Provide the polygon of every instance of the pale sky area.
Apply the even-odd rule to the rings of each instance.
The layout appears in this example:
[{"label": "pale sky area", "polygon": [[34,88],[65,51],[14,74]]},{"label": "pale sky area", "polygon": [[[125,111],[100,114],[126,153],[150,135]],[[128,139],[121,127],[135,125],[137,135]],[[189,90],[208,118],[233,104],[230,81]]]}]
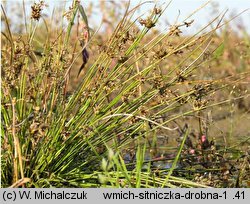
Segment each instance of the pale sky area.
[{"label": "pale sky area", "polygon": [[[210,4],[198,12],[189,19],[191,20],[195,20],[192,27],[186,32],[194,32],[202,26],[207,24],[207,22],[217,15],[220,12],[222,12],[228,9],[225,19],[228,19],[233,16],[248,8],[249,10],[244,13],[230,24],[235,28],[238,27],[234,25],[243,25],[249,34],[250,32],[250,0],[213,0]],[[158,29],[163,29],[168,27],[168,23],[173,24],[179,14],[178,22],[182,22],[187,16],[207,2],[207,0],[173,0],[172,2],[160,19],[160,24],[158,25]],[[82,0],[81,2],[83,6],[87,6],[92,2],[94,6],[94,13],[93,18],[89,19],[96,27],[101,24],[102,16],[98,10],[97,4],[98,0]],[[69,0],[65,1],[54,1],[44,0],[50,6],[46,9],[48,13],[52,12],[54,6],[62,5],[66,5],[66,10],[71,5],[72,1]],[[152,0],[153,3],[148,3],[143,5],[140,9],[139,15],[153,8],[155,1],[159,5],[166,4],[170,1],[156,1]],[[131,0],[131,7],[133,7],[144,1],[135,0]],[[9,3],[14,4],[18,0],[8,0]],[[35,2],[33,1],[24,1],[27,2]]]},{"label": "pale sky area", "polygon": [[[220,13],[229,9],[225,17],[228,19],[231,17],[236,15],[242,11],[248,8],[249,10],[244,13],[238,18],[233,21],[232,25],[239,23],[244,25],[250,34],[250,0],[212,0],[206,7],[199,11],[193,16],[189,19],[195,20],[193,26],[187,30],[191,32],[197,30],[197,28],[208,23],[208,21],[215,17]],[[207,2],[207,0],[173,0],[167,9],[164,13],[161,18],[161,22],[167,21],[174,25],[176,19],[180,12],[179,20],[177,21],[181,22],[194,11],[199,8]],[[136,2],[140,1],[132,1],[136,6]],[[159,1],[160,3],[163,2],[170,2],[168,1]],[[150,8],[150,6],[144,6],[146,7]]]},{"label": "pale sky area", "polygon": [[[250,0],[213,0],[210,4],[198,12],[192,17],[190,18],[195,20],[193,27],[189,28],[186,32],[196,32],[198,28],[202,26],[207,24],[209,20],[210,20],[214,17],[219,13],[224,11],[228,8],[228,11],[225,17],[227,19],[237,14],[246,9],[249,9],[249,10],[244,13],[238,18],[234,20],[231,24],[235,29],[237,23],[244,26],[249,33],[250,33]],[[180,11],[180,16],[178,21],[180,22],[188,16],[194,11],[209,1],[205,0],[173,0],[170,5],[164,13],[160,19],[160,24],[158,28],[161,29],[167,28],[167,22],[173,25]],[[143,5],[140,9],[140,14],[141,14],[153,8],[155,1],[158,5],[166,4],[170,1],[165,0],[160,1],[156,1],[152,0],[153,3],[148,3]],[[96,14],[93,20],[98,26],[101,22],[101,15]],[[131,7],[137,6],[140,2],[144,2],[146,1],[135,0],[131,0]],[[91,0],[82,0],[82,5],[89,4]],[[94,2],[94,6],[98,1],[96,0],[91,1]],[[67,6],[71,4],[71,1],[67,1],[68,5]],[[53,3],[50,3],[51,8]]]}]

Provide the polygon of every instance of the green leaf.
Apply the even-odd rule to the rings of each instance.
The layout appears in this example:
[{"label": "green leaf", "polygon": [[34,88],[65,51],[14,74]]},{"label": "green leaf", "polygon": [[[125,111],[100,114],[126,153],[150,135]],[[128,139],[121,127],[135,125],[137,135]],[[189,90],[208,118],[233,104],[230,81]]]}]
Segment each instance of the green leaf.
[{"label": "green leaf", "polygon": [[225,49],[224,43],[221,43],[215,50],[213,54],[214,58],[217,59],[224,53],[224,47]]},{"label": "green leaf", "polygon": [[82,6],[83,5],[78,4],[79,11],[83,19],[85,24],[86,24],[87,27],[90,27],[88,25],[88,21],[87,16]]}]

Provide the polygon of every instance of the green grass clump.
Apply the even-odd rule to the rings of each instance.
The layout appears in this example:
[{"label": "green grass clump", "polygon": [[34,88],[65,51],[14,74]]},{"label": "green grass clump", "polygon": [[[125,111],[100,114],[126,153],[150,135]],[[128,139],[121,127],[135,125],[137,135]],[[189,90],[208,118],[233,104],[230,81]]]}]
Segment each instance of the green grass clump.
[{"label": "green grass clump", "polygon": [[[195,79],[196,71],[205,67],[213,60],[217,60],[223,53],[223,44],[216,46],[210,51],[217,30],[223,25],[222,21],[224,14],[219,15],[206,26],[192,36],[180,37],[182,28],[190,26],[193,21],[189,18],[161,32],[157,32],[154,28],[168,5],[161,9],[155,6],[147,17],[134,17],[139,5],[132,9],[127,8],[122,18],[107,41],[100,46],[95,43],[100,39],[98,32],[91,29],[83,7],[74,0],[71,11],[67,15],[69,22],[65,30],[63,21],[61,27],[55,28],[42,17],[41,13],[45,6],[43,2],[37,3],[32,6],[31,21],[25,23],[25,33],[20,35],[11,32],[9,20],[2,6],[2,11],[5,28],[2,34],[2,81],[1,94],[2,98],[1,119],[1,183],[2,187],[131,187],[207,187],[201,181],[196,182],[174,173],[181,158],[182,152],[188,147],[186,141],[190,132],[189,128],[182,132],[180,144],[175,150],[176,154],[171,168],[163,170],[150,168],[154,161],[146,161],[146,157],[149,153],[151,159],[157,158],[154,139],[160,134],[177,134],[187,117],[197,116],[199,124],[198,139],[206,133],[201,119],[205,110],[244,97],[240,96],[214,103],[209,100],[215,92],[230,86],[221,80],[211,80]],[[71,89],[71,72],[79,60],[84,60],[79,77],[81,82],[76,89]],[[245,72],[236,79],[228,78],[233,82],[237,82],[249,76]],[[123,155],[131,149],[132,158],[128,163]],[[77,36],[73,25],[79,13]],[[205,32],[208,27],[218,20],[215,28]],[[45,33],[41,41],[40,28]],[[82,45],[78,51],[79,40]],[[245,161],[244,169],[248,168]]]}]

